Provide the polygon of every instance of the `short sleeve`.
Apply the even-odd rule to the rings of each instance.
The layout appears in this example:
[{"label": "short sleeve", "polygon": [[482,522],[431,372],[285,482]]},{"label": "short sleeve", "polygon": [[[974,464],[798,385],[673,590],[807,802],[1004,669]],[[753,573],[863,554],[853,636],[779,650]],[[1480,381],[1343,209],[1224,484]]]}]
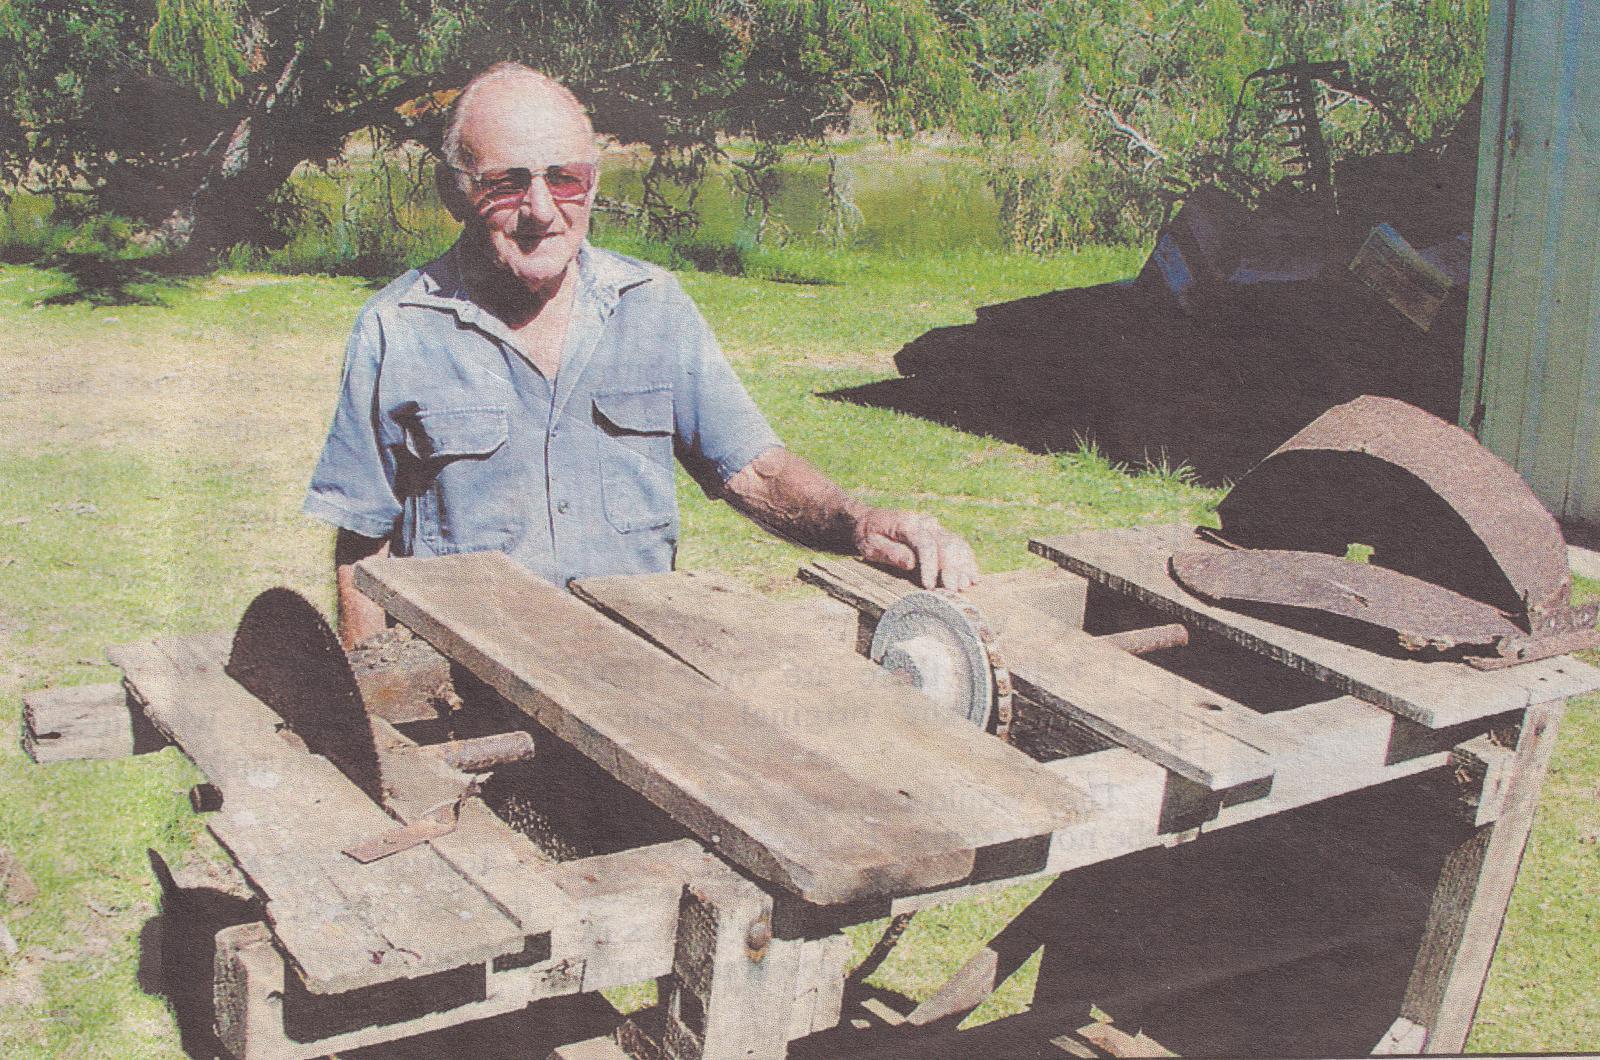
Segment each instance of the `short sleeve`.
[{"label": "short sleeve", "polygon": [[395,491],[395,460],[388,436],[396,429],[382,413],[378,387],[383,351],[382,327],[375,313],[366,313],[358,320],[347,347],[339,397],[329,432],[302,506],[303,513],[369,538],[390,537],[402,510]]},{"label": "short sleeve", "polygon": [[679,378],[674,389],[675,420],[680,459],[703,485],[709,471],[718,483],[724,483],[763,452],[782,443],[744,387],[721,350],[711,330],[687,296],[682,294],[679,353]]}]

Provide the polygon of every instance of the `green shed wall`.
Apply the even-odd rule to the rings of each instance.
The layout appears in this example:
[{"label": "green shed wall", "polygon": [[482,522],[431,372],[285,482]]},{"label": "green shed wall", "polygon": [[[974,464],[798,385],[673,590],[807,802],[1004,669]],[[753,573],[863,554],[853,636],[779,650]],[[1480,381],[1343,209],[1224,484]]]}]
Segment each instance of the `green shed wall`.
[{"label": "green shed wall", "polygon": [[1514,465],[1557,517],[1600,527],[1600,0],[1495,0],[1490,21],[1461,420],[1492,450]]}]

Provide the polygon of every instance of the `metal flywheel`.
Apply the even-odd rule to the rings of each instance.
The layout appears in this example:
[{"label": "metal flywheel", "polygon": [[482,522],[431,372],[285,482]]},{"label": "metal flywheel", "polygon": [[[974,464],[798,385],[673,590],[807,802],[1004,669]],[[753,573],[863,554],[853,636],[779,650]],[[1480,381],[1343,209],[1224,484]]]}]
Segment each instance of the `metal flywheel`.
[{"label": "metal flywheel", "polygon": [[1011,719],[1011,681],[995,636],[974,606],[949,592],[917,591],[904,596],[885,609],[876,626],[870,649],[870,659],[906,680],[941,708],[985,729],[991,726],[1003,739],[1008,735]]}]

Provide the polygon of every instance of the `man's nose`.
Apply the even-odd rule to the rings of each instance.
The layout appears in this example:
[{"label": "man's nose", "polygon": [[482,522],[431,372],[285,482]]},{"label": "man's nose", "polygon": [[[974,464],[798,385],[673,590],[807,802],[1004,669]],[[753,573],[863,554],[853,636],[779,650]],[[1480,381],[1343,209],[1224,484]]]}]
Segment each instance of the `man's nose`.
[{"label": "man's nose", "polygon": [[525,191],[519,204],[519,214],[544,225],[552,224],[559,214],[559,210],[542,175],[535,175],[530,182],[529,188]]}]

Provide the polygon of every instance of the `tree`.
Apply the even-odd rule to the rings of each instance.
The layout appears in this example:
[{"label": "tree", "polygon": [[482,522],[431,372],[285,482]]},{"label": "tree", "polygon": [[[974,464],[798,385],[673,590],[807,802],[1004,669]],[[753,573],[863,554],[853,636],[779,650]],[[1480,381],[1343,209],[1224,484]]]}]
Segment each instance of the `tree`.
[{"label": "tree", "polygon": [[357,129],[377,129],[388,145],[411,141],[435,150],[442,130],[442,93],[459,86],[472,71],[503,58],[525,61],[565,81],[590,103],[598,131],[653,148],[662,165],[694,174],[715,154],[719,137],[742,134],[773,144],[818,137],[846,122],[852,100],[871,100],[891,127],[909,128],[939,120],[959,100],[964,70],[925,0],[544,0],[76,0],[0,0],[0,177],[91,209],[125,214],[148,224],[170,249],[204,252],[261,235],[272,195],[301,163],[328,163]]},{"label": "tree", "polygon": [[1290,174],[1289,151],[1275,128],[1283,115],[1255,71],[1295,63],[1341,60],[1349,65],[1345,77],[1316,89],[1331,161],[1353,155],[1418,148],[1450,127],[1480,79],[1487,0],[944,0],[937,7],[971,55],[976,84],[963,118],[974,133],[1011,146],[993,176],[1016,241],[1041,249],[1089,239],[1133,239],[1150,234],[1173,200],[1200,183],[1215,182],[1246,196],[1260,195]]}]

